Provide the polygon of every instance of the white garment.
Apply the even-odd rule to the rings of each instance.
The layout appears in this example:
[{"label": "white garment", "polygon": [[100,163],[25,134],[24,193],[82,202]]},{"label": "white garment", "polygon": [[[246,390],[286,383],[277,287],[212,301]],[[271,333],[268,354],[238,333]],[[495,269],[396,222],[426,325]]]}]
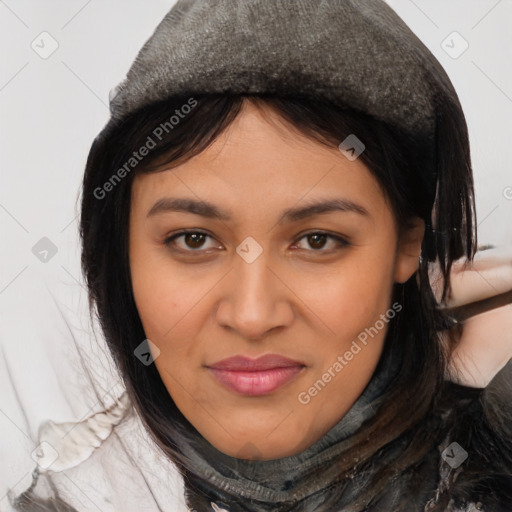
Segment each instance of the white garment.
[{"label": "white garment", "polygon": [[[36,285],[33,280],[25,293],[11,294],[8,306],[3,301],[0,325],[2,355],[0,361],[0,512],[12,511],[7,494],[18,495],[31,486],[33,470],[37,467],[38,440],[41,426],[50,420],[57,423],[82,421],[113,403],[124,392],[110,359],[103,339],[96,340],[91,330],[80,325],[87,322],[85,292],[74,289],[64,309],[60,300],[58,305],[42,283]],[[62,499],[81,512],[125,512],[154,511],[187,512],[182,478],[174,464],[161,453],[144,428],[139,418],[132,413],[123,419],[110,436],[83,461],[73,467],[75,454],[52,467],[62,471],[48,471]],[[34,490],[37,496],[48,497],[53,495],[43,471]],[[56,442],[38,448],[51,458]],[[80,433],[76,426],[66,438],[69,445]],[[88,440],[100,444],[89,436]]]}]

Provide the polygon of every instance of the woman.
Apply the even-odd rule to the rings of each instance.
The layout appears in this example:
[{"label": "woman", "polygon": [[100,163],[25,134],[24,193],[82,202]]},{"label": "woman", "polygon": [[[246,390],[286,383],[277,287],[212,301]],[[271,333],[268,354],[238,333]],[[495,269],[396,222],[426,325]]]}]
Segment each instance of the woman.
[{"label": "woman", "polygon": [[[467,333],[456,324],[461,310],[444,310],[450,303],[450,275],[454,261],[471,262],[477,249],[473,189],[466,122],[456,93],[441,65],[385,3],[375,0],[355,2],[208,2],[179,0],[142,49],[111,102],[112,118],[91,147],[84,178],[81,222],[82,264],[92,302],[132,404],[152,437],[183,475],[187,504],[191,510],[290,511],[509,510],[512,502],[511,364],[506,365],[486,388],[470,387],[448,381],[454,354]],[[439,275],[434,291],[430,282],[433,272]]]}]

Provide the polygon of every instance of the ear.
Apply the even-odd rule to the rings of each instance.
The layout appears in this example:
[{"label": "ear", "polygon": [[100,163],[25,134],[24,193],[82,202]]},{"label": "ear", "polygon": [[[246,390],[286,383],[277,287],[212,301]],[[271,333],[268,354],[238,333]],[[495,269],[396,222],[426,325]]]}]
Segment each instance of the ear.
[{"label": "ear", "polygon": [[408,227],[402,228],[399,235],[397,255],[395,267],[395,281],[399,283],[404,283],[414,274],[419,267],[419,259],[421,251],[421,247],[425,229],[425,223],[420,217],[415,217],[410,220]]}]

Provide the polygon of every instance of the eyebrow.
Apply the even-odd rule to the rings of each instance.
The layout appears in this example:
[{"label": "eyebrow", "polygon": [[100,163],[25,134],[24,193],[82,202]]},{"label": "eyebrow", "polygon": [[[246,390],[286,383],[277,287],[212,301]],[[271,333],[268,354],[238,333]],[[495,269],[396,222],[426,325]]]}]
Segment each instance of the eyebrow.
[{"label": "eyebrow", "polygon": [[[281,224],[294,222],[317,215],[335,212],[349,212],[358,214],[370,218],[368,210],[361,205],[357,204],[350,200],[342,198],[333,198],[333,199],[317,201],[301,207],[290,208],[283,211],[277,223]],[[147,217],[153,216],[161,213],[174,212],[180,212],[196,214],[207,218],[220,220],[228,222],[231,220],[231,215],[225,210],[209,202],[186,198],[162,198],[157,201],[148,212]]]}]

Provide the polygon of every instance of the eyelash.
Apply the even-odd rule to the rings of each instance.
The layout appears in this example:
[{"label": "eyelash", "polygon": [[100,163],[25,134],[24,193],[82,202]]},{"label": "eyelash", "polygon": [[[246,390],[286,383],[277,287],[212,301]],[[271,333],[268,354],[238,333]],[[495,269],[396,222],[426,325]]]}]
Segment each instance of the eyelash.
[{"label": "eyelash", "polygon": [[[339,245],[339,247],[332,250],[313,249],[309,252],[322,253],[328,253],[348,247],[350,244],[346,239],[338,235],[336,235],[323,231],[311,231],[301,235],[296,241],[295,243],[297,243],[304,238],[313,235],[324,235],[328,238],[335,240]],[[194,250],[178,249],[171,247],[172,243],[178,238],[187,234],[195,234],[204,235],[211,238],[214,238],[204,231],[196,230],[182,230],[166,238],[163,242],[164,245],[175,252],[188,253],[200,253],[205,251],[201,249]]]}]

